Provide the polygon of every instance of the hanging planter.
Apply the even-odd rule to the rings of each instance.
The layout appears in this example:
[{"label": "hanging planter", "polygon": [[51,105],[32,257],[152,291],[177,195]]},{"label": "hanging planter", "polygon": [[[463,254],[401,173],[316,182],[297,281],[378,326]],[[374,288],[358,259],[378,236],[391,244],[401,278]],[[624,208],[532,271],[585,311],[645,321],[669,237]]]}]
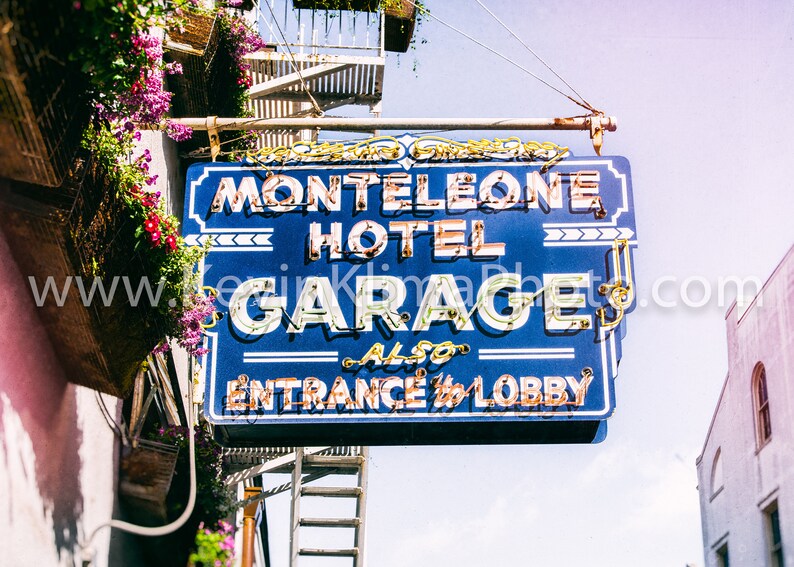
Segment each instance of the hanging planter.
[{"label": "hanging planter", "polygon": [[[166,59],[182,66],[183,74],[169,77],[169,85],[174,94],[171,100],[171,116],[176,117],[204,117],[208,116],[241,117],[251,116],[247,91],[251,84],[250,64],[243,59],[246,54],[266,48],[266,44],[257,33],[249,28],[244,18],[221,9],[216,15],[190,14],[182,30],[169,30],[164,47]],[[236,144],[232,144],[224,149],[241,151],[248,149],[249,139],[236,132],[222,132],[220,137],[223,144],[233,138],[238,139]],[[179,144],[182,152],[187,153],[210,145],[206,135],[198,135]]]},{"label": "hanging planter", "polygon": [[[145,259],[133,250],[134,227],[123,202],[103,170],[90,155],[82,154],[75,162],[61,188],[51,189],[11,182],[0,198],[0,220],[14,256],[24,276],[33,278],[40,297],[39,314],[69,381],[119,397],[125,397],[131,389],[140,363],[157,344],[162,336],[159,312],[150,305],[144,290],[137,305],[132,305],[125,288],[124,278],[134,292],[147,273]],[[94,284],[94,276],[99,277],[107,291],[116,277],[115,293],[106,305],[97,290],[89,303],[80,291],[80,284],[87,293]],[[65,290],[60,298],[42,293],[49,278],[58,290]],[[154,291],[158,282],[149,282]]]},{"label": "hanging planter", "polygon": [[0,177],[51,187],[58,187],[65,177],[80,143],[81,134],[89,115],[89,105],[85,95],[87,85],[77,66],[63,59],[63,54],[68,53],[70,39],[63,10],[70,3],[62,3],[61,7],[42,9],[29,3],[8,0],[0,4]]},{"label": "hanging planter", "polygon": [[171,114],[175,117],[195,117],[208,116],[210,112],[209,95],[211,84],[210,79],[214,72],[214,64],[219,42],[219,32],[215,16],[196,13],[189,13],[181,27],[168,30],[164,44],[164,57],[169,63],[181,63],[183,74],[169,76],[169,88],[175,94],[171,100]]},{"label": "hanging planter", "polygon": [[125,447],[122,451],[119,475],[119,497],[135,507],[137,515],[145,515],[163,521],[167,518],[167,510],[166,501],[176,467],[179,452],[179,448],[175,445],[146,440],[138,440],[135,447]]},{"label": "hanging planter", "polygon": [[384,47],[386,51],[405,53],[411,44],[416,23],[416,14],[417,8],[415,4],[406,0],[402,0],[398,6],[390,7],[384,9],[385,24],[385,40]]}]

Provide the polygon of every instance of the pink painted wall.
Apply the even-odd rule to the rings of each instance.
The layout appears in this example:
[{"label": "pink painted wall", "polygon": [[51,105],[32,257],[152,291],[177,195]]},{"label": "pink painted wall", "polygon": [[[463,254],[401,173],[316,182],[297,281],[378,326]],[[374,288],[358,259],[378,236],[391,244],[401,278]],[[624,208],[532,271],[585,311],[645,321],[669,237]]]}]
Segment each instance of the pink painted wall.
[{"label": "pink painted wall", "polygon": [[[3,558],[0,563],[42,566],[79,564],[80,549],[77,543],[98,525],[108,520],[112,514],[117,453],[114,435],[99,409],[96,393],[68,383],[38,317],[28,282],[12,259],[5,237],[0,233],[0,405],[0,548]],[[96,565],[106,565],[109,530],[103,530],[96,539],[93,547],[98,551]],[[110,411],[116,415],[117,399],[105,396]]]}]

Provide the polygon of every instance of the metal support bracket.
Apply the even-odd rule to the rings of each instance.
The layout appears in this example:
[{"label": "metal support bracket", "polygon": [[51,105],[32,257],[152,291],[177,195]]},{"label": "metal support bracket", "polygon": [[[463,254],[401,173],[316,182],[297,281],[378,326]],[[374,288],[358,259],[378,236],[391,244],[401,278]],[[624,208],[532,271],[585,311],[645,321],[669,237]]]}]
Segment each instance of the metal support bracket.
[{"label": "metal support bracket", "polygon": [[595,115],[587,117],[587,124],[589,127],[590,135],[595,153],[600,156],[603,143],[603,135],[605,126],[612,126],[612,129],[616,128],[615,118],[611,117],[607,120],[601,115]]},{"label": "metal support bracket", "polygon": [[219,135],[217,124],[218,116],[208,116],[206,119],[206,127],[209,139],[211,156],[212,161],[215,162],[221,151]]}]

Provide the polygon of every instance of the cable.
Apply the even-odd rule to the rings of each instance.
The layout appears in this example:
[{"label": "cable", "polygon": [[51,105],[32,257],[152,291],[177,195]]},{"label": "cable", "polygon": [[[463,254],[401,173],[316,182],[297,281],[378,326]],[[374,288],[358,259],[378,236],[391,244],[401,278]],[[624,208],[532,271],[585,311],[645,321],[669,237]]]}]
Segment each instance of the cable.
[{"label": "cable", "polygon": [[[446,27],[459,34],[501,58],[531,76],[577,105],[591,112],[598,112],[585,102],[581,102],[554,86],[542,78],[508,57],[481,42],[459,29],[446,22],[430,11],[425,11],[425,13]],[[416,3],[412,0],[404,0],[418,9],[419,9]]]},{"label": "cable", "polygon": [[89,565],[93,562],[94,550],[89,546],[99,531],[107,527],[114,528],[141,536],[153,537],[166,535],[175,531],[184,525],[192,514],[195,505],[197,488],[196,481],[195,436],[193,421],[193,357],[189,357],[189,367],[188,406],[186,411],[188,424],[189,436],[190,489],[188,501],[185,509],[179,517],[171,523],[157,527],[145,527],[119,520],[111,520],[95,528],[86,542],[79,544],[83,555],[83,565]]},{"label": "cable", "polygon": [[499,18],[487,7],[483,4],[481,0],[474,0],[485,10],[511,35],[526,49],[570,89],[574,93],[575,93],[586,106],[595,113],[599,112],[572,86],[561,76],[544,60]]},{"label": "cable", "polygon": [[[298,76],[301,83],[302,88],[309,98],[318,116],[323,116],[324,113],[310,91],[295,60],[294,56],[284,33],[279,25],[273,9],[268,2],[265,2],[271,14],[274,23],[282,39],[282,44],[287,50],[290,57],[290,61],[294,70]],[[265,23],[270,27],[270,25],[265,19]],[[261,2],[259,10],[261,11]]]},{"label": "cable", "polygon": [[116,436],[120,438],[122,445],[128,445],[129,441],[126,436],[122,427],[118,425],[112,417],[102,396],[99,391],[95,391],[94,393],[102,414],[108,425],[113,431]]}]

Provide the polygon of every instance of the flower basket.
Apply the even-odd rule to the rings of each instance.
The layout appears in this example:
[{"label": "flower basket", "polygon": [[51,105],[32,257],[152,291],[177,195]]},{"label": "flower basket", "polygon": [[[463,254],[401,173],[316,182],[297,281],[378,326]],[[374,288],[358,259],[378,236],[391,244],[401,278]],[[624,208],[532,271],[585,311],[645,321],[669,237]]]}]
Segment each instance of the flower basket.
[{"label": "flower basket", "polygon": [[405,0],[402,0],[400,8],[391,8],[384,10],[385,24],[385,34],[384,47],[386,51],[405,53],[410,45],[413,36],[416,20],[416,5]]},{"label": "flower basket", "polygon": [[79,146],[82,131],[88,119],[90,109],[86,96],[86,83],[78,66],[61,58],[70,51],[66,18],[70,3],[64,2],[58,7],[43,9],[33,3],[14,0],[0,0],[0,176],[50,187],[60,186]]},{"label": "flower basket", "polygon": [[175,117],[200,117],[209,115],[209,81],[219,42],[219,34],[215,16],[199,14],[190,14],[181,29],[169,29],[164,43],[165,57],[166,61],[182,64],[183,74],[169,76],[169,87],[174,94],[171,103],[171,114]]},{"label": "flower basket", "polygon": [[[70,277],[72,285],[59,303],[52,293],[45,296],[39,308],[39,314],[70,382],[124,398],[131,390],[138,367],[162,336],[159,327],[159,312],[151,305],[144,290],[137,306],[132,306],[121,276],[127,276],[131,289],[136,290],[147,271],[141,255],[129,253],[133,249],[134,227],[125,210],[123,200],[110,185],[105,173],[88,155],[83,154],[76,159],[63,184],[55,190],[11,181],[6,183],[0,196],[0,221],[15,258],[24,276],[33,276],[40,294],[49,277],[60,291]],[[101,275],[106,288],[110,287],[113,277],[118,276],[116,292],[106,306],[97,293],[87,306],[75,284],[75,276],[82,276],[85,289],[90,289],[94,275]],[[157,282],[150,282],[154,291]]]},{"label": "flower basket", "polygon": [[[169,85],[173,93],[171,113],[173,117],[247,116],[245,106],[239,99],[243,96],[247,101],[247,84],[242,83],[240,64],[235,58],[245,41],[230,32],[230,21],[222,16],[214,17],[198,14],[190,14],[183,30],[169,30],[165,44],[165,58],[170,62],[176,62],[182,64],[183,74],[169,76]],[[184,154],[209,145],[209,140],[205,133],[194,134],[192,138],[180,143],[180,149]],[[219,134],[222,144],[238,137],[240,133],[229,131]]]},{"label": "flower basket", "polygon": [[[164,47],[165,61],[182,64],[183,74],[168,76],[169,88],[174,94],[171,103],[171,116],[176,117],[202,117],[224,114],[218,110],[217,98],[223,96],[228,86],[219,81],[219,75],[223,75],[224,71],[221,67],[225,63],[223,55],[219,50],[220,36],[217,17],[200,14],[189,14],[182,28],[168,30]],[[192,138],[179,143],[180,149],[184,154],[210,145],[205,134],[195,132]]]},{"label": "flower basket", "polygon": [[178,446],[140,439],[136,446],[123,448],[121,457],[118,492],[120,497],[129,504],[135,506],[136,511],[164,521],[167,516],[166,499],[169,491],[176,466],[179,450]]}]

